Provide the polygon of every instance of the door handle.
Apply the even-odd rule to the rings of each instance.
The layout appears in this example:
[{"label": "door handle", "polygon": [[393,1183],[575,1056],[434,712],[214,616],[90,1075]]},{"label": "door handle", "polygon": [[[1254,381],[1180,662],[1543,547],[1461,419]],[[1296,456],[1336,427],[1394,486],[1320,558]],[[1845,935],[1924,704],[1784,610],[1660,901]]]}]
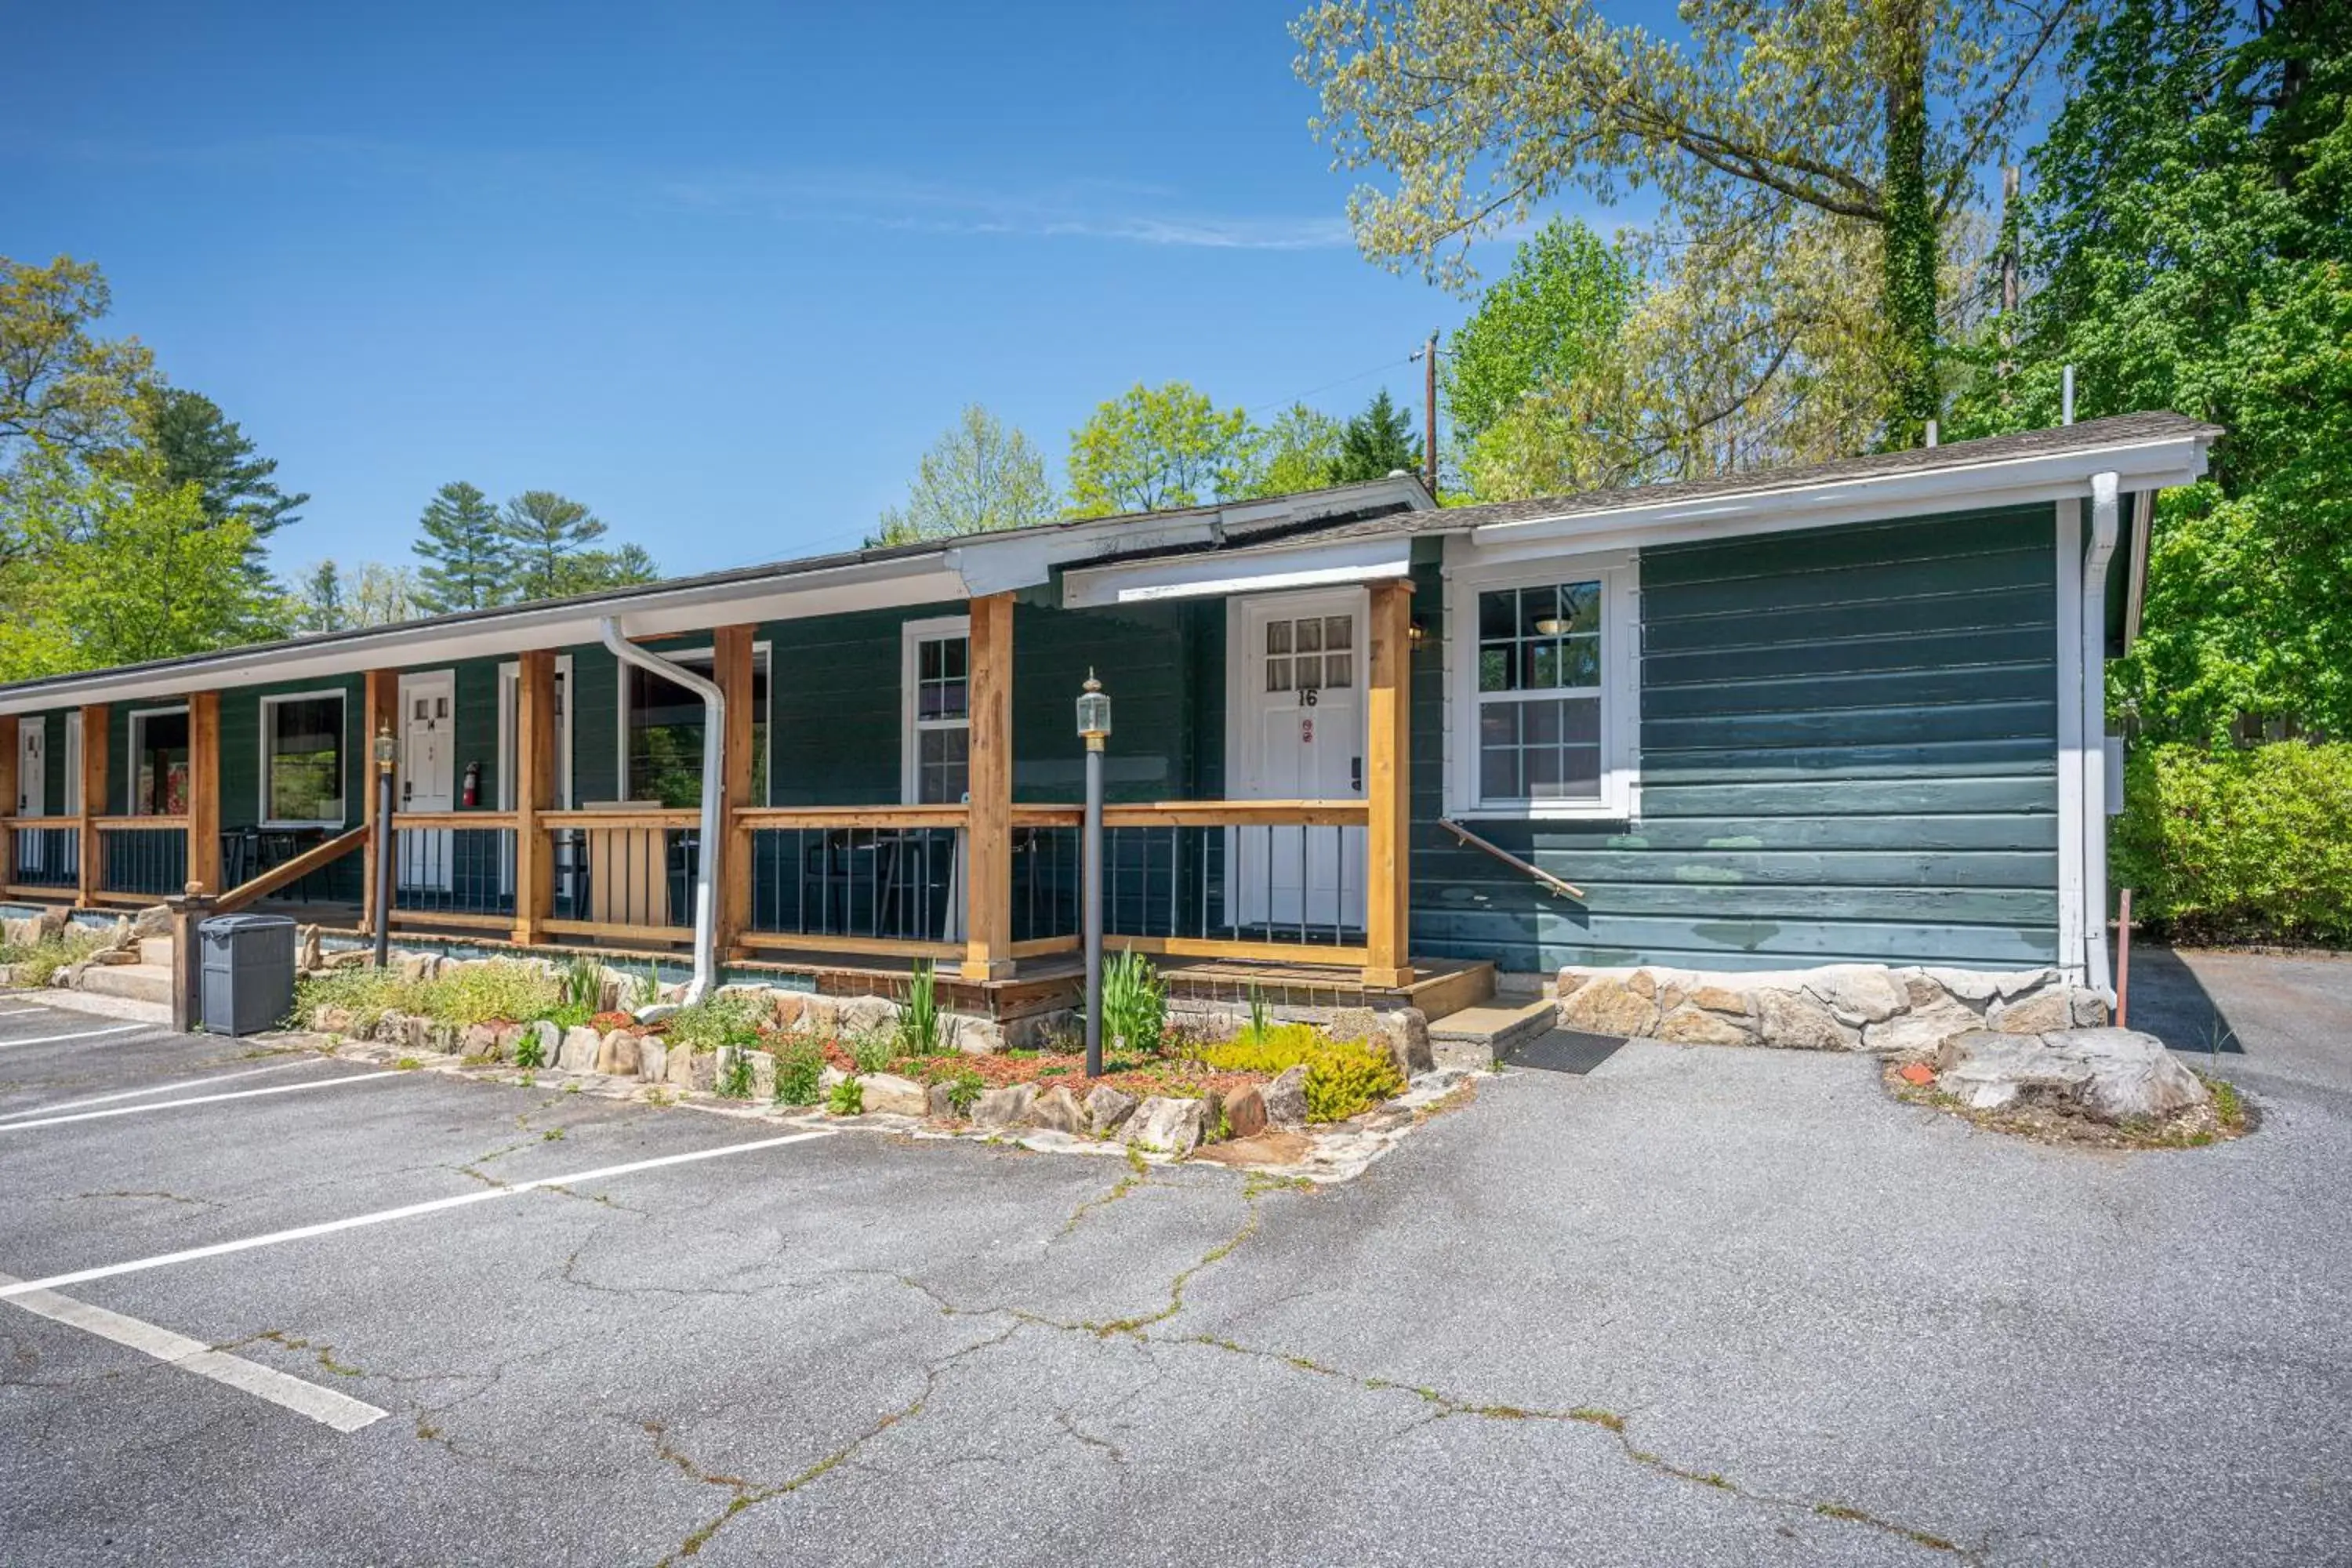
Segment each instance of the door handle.
[{"label": "door handle", "polygon": [[1360,794],[1363,788],[1363,760],[1361,756],[1351,757],[1350,789]]}]

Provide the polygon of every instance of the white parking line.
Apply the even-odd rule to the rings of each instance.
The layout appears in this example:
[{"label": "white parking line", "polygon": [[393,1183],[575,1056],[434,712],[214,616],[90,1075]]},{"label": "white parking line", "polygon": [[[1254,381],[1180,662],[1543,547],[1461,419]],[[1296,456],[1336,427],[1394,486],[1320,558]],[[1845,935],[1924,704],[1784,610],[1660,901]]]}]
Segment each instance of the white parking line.
[{"label": "white parking line", "polygon": [[16,1047],[58,1043],[155,1028],[160,1026],[135,1023],[106,1028],[34,1037],[0,1039],[0,1050]]},{"label": "white parking line", "polygon": [[[146,1322],[36,1288],[29,1288],[11,1296],[11,1304],[46,1319],[64,1323],[138,1351],[155,1359],[274,1403],[345,1434],[358,1430],[386,1415],[386,1411],[347,1395],[208,1346],[200,1342]],[[0,1284],[21,1285],[13,1277],[0,1275]]]},{"label": "white parking line", "polygon": [[305,1056],[265,1067],[188,1080],[40,1106],[0,1115],[0,1124],[52,1112],[74,1110],[169,1092],[174,1092],[326,1061],[327,1058]]},{"label": "white parking line", "polygon": [[207,1095],[147,1104],[125,1106],[31,1120],[0,1122],[0,1134],[96,1120],[239,1100],[398,1079],[405,1075],[395,1070],[349,1074],[314,1081]]},{"label": "white parking line", "polygon": [[43,1013],[49,1010],[42,1007],[24,1007],[10,1009],[0,1009],[0,1017],[28,1016]]},{"label": "white parking line", "polygon": [[0,1283],[0,1300],[12,1300],[25,1294],[217,1257],[511,1197],[535,1190],[573,1186],[642,1171],[757,1152],[837,1135],[832,1129],[824,1129],[652,1158],[455,1195],[131,1261],[86,1268],[36,1280]]}]

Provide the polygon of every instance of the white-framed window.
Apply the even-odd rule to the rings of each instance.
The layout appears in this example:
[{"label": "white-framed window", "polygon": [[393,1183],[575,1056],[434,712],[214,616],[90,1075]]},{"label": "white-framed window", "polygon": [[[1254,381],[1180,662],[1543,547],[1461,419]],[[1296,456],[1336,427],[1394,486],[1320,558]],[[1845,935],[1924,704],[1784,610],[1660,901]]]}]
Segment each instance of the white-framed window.
[{"label": "white-framed window", "polygon": [[344,784],[347,772],[344,754],[346,694],[340,689],[266,696],[260,701],[262,826],[342,827],[346,819]]},{"label": "white-framed window", "polygon": [[184,816],[189,809],[190,721],[188,707],[180,706],[135,711],[128,715],[127,740],[131,763],[127,805],[129,816]]},{"label": "white-framed window", "polygon": [[1630,819],[1636,809],[1639,723],[1637,564],[1629,554],[1468,564],[1449,570],[1446,595],[1447,708],[1446,808],[1456,816]]},{"label": "white-framed window", "polygon": [[969,794],[970,617],[947,616],[902,624],[902,799],[907,805],[964,803]]},{"label": "white-framed window", "polygon": [[[705,705],[700,696],[665,676],[625,663],[620,666],[621,692],[619,773],[623,801],[656,803],[672,810],[696,807],[699,801]],[[753,643],[751,805],[768,801],[771,645],[763,641]],[[716,654],[708,647],[691,649],[656,649],[659,657],[710,679]]]}]

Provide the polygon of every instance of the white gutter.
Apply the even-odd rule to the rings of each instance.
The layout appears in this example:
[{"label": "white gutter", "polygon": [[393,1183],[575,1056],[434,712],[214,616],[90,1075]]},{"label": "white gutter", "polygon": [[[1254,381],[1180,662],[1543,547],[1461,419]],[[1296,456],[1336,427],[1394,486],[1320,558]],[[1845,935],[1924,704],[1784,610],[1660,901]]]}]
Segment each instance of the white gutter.
[{"label": "white gutter", "polygon": [[725,699],[720,687],[703,676],[636,646],[623,637],[618,617],[605,616],[600,626],[602,644],[620,660],[689,689],[700,696],[706,708],[700,796],[700,837],[695,895],[694,972],[682,1001],[691,1006],[702,999],[715,982],[715,895],[723,851],[720,808],[724,764]]},{"label": "white gutter", "polygon": [[2083,815],[2085,979],[2090,990],[2112,994],[2106,931],[2107,916],[2105,661],[2105,585],[2108,569],[2118,538],[2120,475],[2111,470],[2092,475],[2091,537],[2084,566],[2079,688]]}]

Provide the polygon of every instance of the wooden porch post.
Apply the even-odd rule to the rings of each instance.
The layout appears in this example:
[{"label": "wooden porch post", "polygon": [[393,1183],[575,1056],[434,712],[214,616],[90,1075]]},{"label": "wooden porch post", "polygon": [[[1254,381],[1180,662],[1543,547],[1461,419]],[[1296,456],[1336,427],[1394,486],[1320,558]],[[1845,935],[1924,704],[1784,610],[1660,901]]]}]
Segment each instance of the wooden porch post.
[{"label": "wooden porch post", "polygon": [[216,895],[226,890],[221,885],[219,692],[203,691],[189,696],[189,765],[186,880],[199,885],[205,893]]},{"label": "wooden porch post", "polygon": [[396,721],[398,703],[397,670],[370,670],[365,676],[364,730],[359,772],[363,790],[362,821],[371,830],[362,850],[362,914],[360,930],[373,934],[384,913],[376,909],[377,885],[375,828],[380,790],[373,747],[377,735]]},{"label": "wooden porch post", "polygon": [[713,634],[713,676],[725,699],[720,843],[704,847],[704,853],[718,855],[717,924],[713,945],[722,960],[733,953],[751,921],[752,866],[751,832],[738,822],[740,810],[762,804],[751,798],[753,774],[754,674],[753,626],[738,625],[718,627]]},{"label": "wooden porch post", "polygon": [[96,895],[103,888],[102,839],[95,822],[108,810],[109,749],[109,706],[100,703],[81,708],[81,740],[79,904],[89,909],[98,903]]},{"label": "wooden porch post", "polygon": [[15,829],[19,796],[19,718],[15,715],[0,716],[0,890],[15,881]]},{"label": "wooden porch post", "polygon": [[1408,579],[1381,582],[1370,590],[1370,678],[1366,721],[1368,821],[1366,880],[1367,897],[1365,984],[1390,988],[1409,984],[1410,837],[1410,636],[1412,583]]},{"label": "wooden porch post", "polygon": [[552,918],[554,884],[552,836],[541,823],[540,815],[553,808],[559,774],[555,705],[556,656],[552,650],[533,650],[520,655],[516,709],[515,852],[515,922],[512,939],[519,944],[534,945],[544,937],[544,922]]},{"label": "wooden porch post", "polygon": [[1013,630],[1013,595],[1001,593],[971,599],[970,622],[966,952],[960,973],[968,982],[1008,978],[1013,973],[1011,867]]}]

